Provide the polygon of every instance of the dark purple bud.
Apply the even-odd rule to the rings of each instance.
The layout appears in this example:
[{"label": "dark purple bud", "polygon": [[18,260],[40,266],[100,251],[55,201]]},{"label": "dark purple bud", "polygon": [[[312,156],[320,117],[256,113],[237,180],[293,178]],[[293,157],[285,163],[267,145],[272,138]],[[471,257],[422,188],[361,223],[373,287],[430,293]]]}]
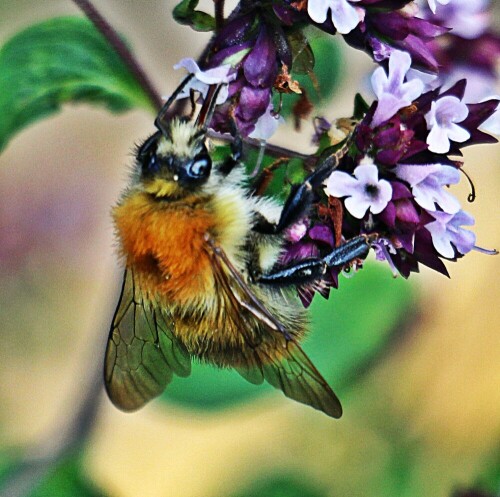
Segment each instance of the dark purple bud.
[{"label": "dark purple bud", "polygon": [[370,21],[377,31],[394,41],[403,41],[410,33],[410,31],[407,18],[402,15],[398,12],[384,12],[380,13],[374,13],[370,15]]},{"label": "dark purple bud", "polygon": [[247,121],[256,121],[266,110],[269,104],[271,97],[271,92],[270,88],[255,88],[248,86],[246,86],[241,90],[239,102],[236,108],[236,113],[240,119]]},{"label": "dark purple bud", "polygon": [[422,228],[415,233],[414,251],[414,255],[417,260],[423,264],[431,268],[448,277],[450,276],[442,260],[438,256],[433,244],[430,232],[424,228]]},{"label": "dark purple bud", "polygon": [[379,220],[386,224],[389,228],[394,229],[396,220],[396,208],[393,202],[391,200],[387,205],[385,209],[377,216]]},{"label": "dark purple bud", "polygon": [[246,79],[255,87],[271,88],[278,74],[277,59],[277,54],[273,39],[270,35],[266,24],[262,24],[258,38],[253,49],[246,58],[243,63],[243,69]]},{"label": "dark purple bud", "polygon": [[419,66],[437,73],[439,65],[428,44],[416,35],[409,34],[405,39],[397,44],[398,47],[409,52],[412,58],[412,65]]},{"label": "dark purple bud", "polygon": [[228,47],[241,45],[247,41],[254,25],[255,17],[254,15],[245,15],[243,16],[237,16],[233,19],[225,23],[221,30],[217,34],[214,40],[214,46],[217,51]]},{"label": "dark purple bud", "polygon": [[413,202],[409,199],[401,199],[395,202],[396,208],[396,217],[401,223],[418,225],[419,221],[419,215],[417,211]]},{"label": "dark purple bud", "polygon": [[467,84],[467,83],[466,79],[462,79],[458,81],[454,84],[454,85],[444,92],[440,94],[440,98],[444,96],[454,96],[458,98],[460,100],[462,100],[464,96]]},{"label": "dark purple bud", "polygon": [[391,181],[392,193],[392,200],[398,200],[411,198],[414,196],[413,195],[409,188],[404,184],[399,181]]},{"label": "dark purple bud", "polygon": [[414,234],[412,231],[411,233],[405,234],[398,234],[397,237],[398,240],[401,244],[402,248],[405,250],[410,254],[412,254],[414,250],[413,244],[414,240]]}]

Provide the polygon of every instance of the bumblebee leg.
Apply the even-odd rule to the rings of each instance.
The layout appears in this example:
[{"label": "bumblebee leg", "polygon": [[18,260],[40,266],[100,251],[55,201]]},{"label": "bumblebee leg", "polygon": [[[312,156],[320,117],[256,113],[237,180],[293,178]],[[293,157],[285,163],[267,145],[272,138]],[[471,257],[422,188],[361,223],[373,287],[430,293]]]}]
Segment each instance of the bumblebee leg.
[{"label": "bumblebee leg", "polygon": [[341,158],[345,153],[345,147],[341,148],[342,153],[338,152],[327,157],[321,161],[317,169],[308,176],[302,184],[293,186],[290,194],[284,204],[278,223],[274,224],[263,218],[259,219],[253,229],[259,233],[268,234],[276,234],[280,233],[307,214],[315,198],[315,190],[319,188],[337,166]]},{"label": "bumblebee leg", "polygon": [[342,266],[358,258],[364,258],[368,253],[370,246],[370,238],[366,236],[362,235],[351,239],[345,243],[335,248],[325,258],[311,258],[298,261],[265,274],[257,275],[252,275],[253,279],[257,283],[279,286],[297,285],[311,283],[323,277],[329,268]]},{"label": "bumblebee leg", "polygon": [[264,218],[260,218],[253,229],[258,232],[264,234],[276,234],[280,233],[307,214],[314,200],[315,196],[314,190],[320,186],[329,175],[331,171],[330,167],[325,167],[322,165],[306,178],[302,184],[298,185],[293,185],[291,192],[284,204],[278,223],[274,224]]},{"label": "bumblebee leg", "polygon": [[243,141],[237,129],[236,125],[232,119],[231,122],[231,128],[233,132],[234,138],[233,142],[231,144],[231,155],[225,159],[223,163],[219,167],[219,171],[226,177],[241,160],[243,149]]}]

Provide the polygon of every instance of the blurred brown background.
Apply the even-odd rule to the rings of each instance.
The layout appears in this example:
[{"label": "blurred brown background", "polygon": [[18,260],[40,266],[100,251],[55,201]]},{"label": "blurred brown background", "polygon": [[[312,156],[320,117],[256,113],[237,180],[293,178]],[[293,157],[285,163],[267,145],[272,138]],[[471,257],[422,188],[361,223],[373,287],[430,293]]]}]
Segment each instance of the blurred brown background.
[{"label": "blurred brown background", "polygon": [[[275,394],[251,405],[218,413],[199,415],[173,407],[168,409],[155,403],[133,415],[121,414],[104,397],[87,456],[89,476],[113,496],[221,497],[275,465],[290,471],[304,469],[336,496],[384,495],[384,482],[374,487],[375,475],[389,464],[386,440],[402,431],[407,444],[416,447],[411,474],[431,495],[447,496],[452,482],[467,482],[497,446],[500,439],[500,411],[499,258],[473,252],[457,263],[448,265],[452,280],[426,270],[411,278],[421,292],[423,316],[417,327],[400,342],[366,380],[344,418],[338,422]],[[152,116],[139,111],[117,116],[82,105],[65,107],[64,111],[21,132],[0,157],[0,446],[30,446],[64,425],[86,390],[92,371],[100,367],[104,340],[117,295],[119,272],[115,258],[109,211],[126,182],[132,147],[152,130]],[[175,2],[103,0],[95,3],[113,25],[125,35],[163,95],[171,93],[181,75],[174,72],[171,66],[183,57],[196,56],[207,37],[175,24],[169,14]],[[500,185],[498,145],[466,149],[467,170],[473,178],[479,195],[474,204],[463,206],[476,217],[477,245],[500,248],[498,189]],[[80,13],[69,1],[0,0],[0,37],[2,41],[29,24],[54,16]],[[354,92],[360,88],[359,80],[372,66],[367,56],[346,48],[349,65],[345,81],[327,116],[349,115]],[[307,140],[294,135],[294,147],[307,151]],[[454,192],[466,203],[466,185]],[[284,145],[287,132],[276,139]]]}]

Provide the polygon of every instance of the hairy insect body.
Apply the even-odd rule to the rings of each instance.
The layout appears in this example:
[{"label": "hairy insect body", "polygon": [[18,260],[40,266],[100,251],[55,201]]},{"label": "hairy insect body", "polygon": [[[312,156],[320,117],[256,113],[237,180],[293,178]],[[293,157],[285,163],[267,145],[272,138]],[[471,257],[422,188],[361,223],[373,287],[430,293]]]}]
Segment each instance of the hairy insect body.
[{"label": "hairy insect body", "polygon": [[[159,198],[145,190],[139,185],[127,192],[113,214],[122,252],[128,269],[132,270],[145,298],[169,309],[174,325],[172,332],[190,355],[219,366],[243,367],[247,369],[255,366],[257,360],[278,360],[286,341],[283,335],[261,324],[259,319],[236,302],[230,300],[227,290],[214,271],[213,259],[207,241],[208,236],[226,254],[231,264],[235,268],[258,299],[265,302],[267,310],[285,326],[289,335],[299,339],[304,334],[306,322],[305,313],[292,289],[271,290],[253,283],[249,275],[249,266],[260,272],[272,269],[280,253],[282,241],[280,236],[263,237],[251,231],[257,212],[260,216],[279,213],[279,207],[270,201],[251,198],[242,183],[243,178],[239,168],[222,180],[214,171],[208,183],[197,190],[196,194],[181,192],[155,181],[156,193],[171,192]],[[253,356],[252,344],[259,345],[263,351],[257,358]],[[242,325],[242,319],[252,336],[245,335]],[[145,189],[153,190],[150,183]]]},{"label": "hairy insect body", "polygon": [[162,393],[174,376],[189,376],[192,358],[222,367],[233,367],[248,380],[257,384],[266,381],[290,398],[318,409],[333,417],[341,417],[342,411],[338,398],[299,345],[307,329],[306,313],[297,295],[299,285],[321,285],[328,267],[342,265],[368,251],[366,237],[359,237],[335,249],[326,257],[295,261],[284,265],[279,262],[286,229],[306,214],[313,200],[313,187],[318,188],[338,159],[331,157],[301,185],[293,189],[283,207],[250,192],[241,162],[241,141],[236,137],[228,157],[214,164],[207,138],[207,129],[216,101],[217,87],[203,104],[195,124],[183,118],[167,120],[165,115],[176,94],[166,103],[155,122],[157,129],[139,148],[132,182],[113,211],[117,237],[125,268],[122,290],[109,335],[105,364],[105,384],[110,399],[123,410],[135,410]]}]

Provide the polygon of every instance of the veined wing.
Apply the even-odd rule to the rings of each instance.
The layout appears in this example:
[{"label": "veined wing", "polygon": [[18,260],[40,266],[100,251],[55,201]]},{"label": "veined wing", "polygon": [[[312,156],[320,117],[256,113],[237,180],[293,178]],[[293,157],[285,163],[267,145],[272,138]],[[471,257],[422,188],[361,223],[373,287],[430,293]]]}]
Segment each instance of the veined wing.
[{"label": "veined wing", "polygon": [[[259,384],[265,380],[276,388],[281,390],[287,397],[322,411],[331,417],[338,418],[342,416],[342,408],[339,399],[294,338],[289,335],[283,324],[272,315],[255,295],[229,260],[223,250],[212,241],[208,240],[214,273],[227,298],[227,305],[235,307],[229,314],[237,317],[239,326],[247,344],[246,359],[247,366],[235,368],[243,377],[252,383]],[[270,353],[268,344],[256,338],[253,328],[257,319],[261,328],[266,328],[268,333],[275,333],[277,350]]]},{"label": "veined wing", "polygon": [[162,393],[174,374],[185,377],[190,374],[191,367],[190,356],[182,344],[177,341],[172,332],[175,326],[167,309],[145,300],[131,270],[126,270],[119,302],[113,320],[108,340],[105,361],[105,384],[108,395],[114,404],[121,409],[128,411],[136,410],[155,397]]}]

